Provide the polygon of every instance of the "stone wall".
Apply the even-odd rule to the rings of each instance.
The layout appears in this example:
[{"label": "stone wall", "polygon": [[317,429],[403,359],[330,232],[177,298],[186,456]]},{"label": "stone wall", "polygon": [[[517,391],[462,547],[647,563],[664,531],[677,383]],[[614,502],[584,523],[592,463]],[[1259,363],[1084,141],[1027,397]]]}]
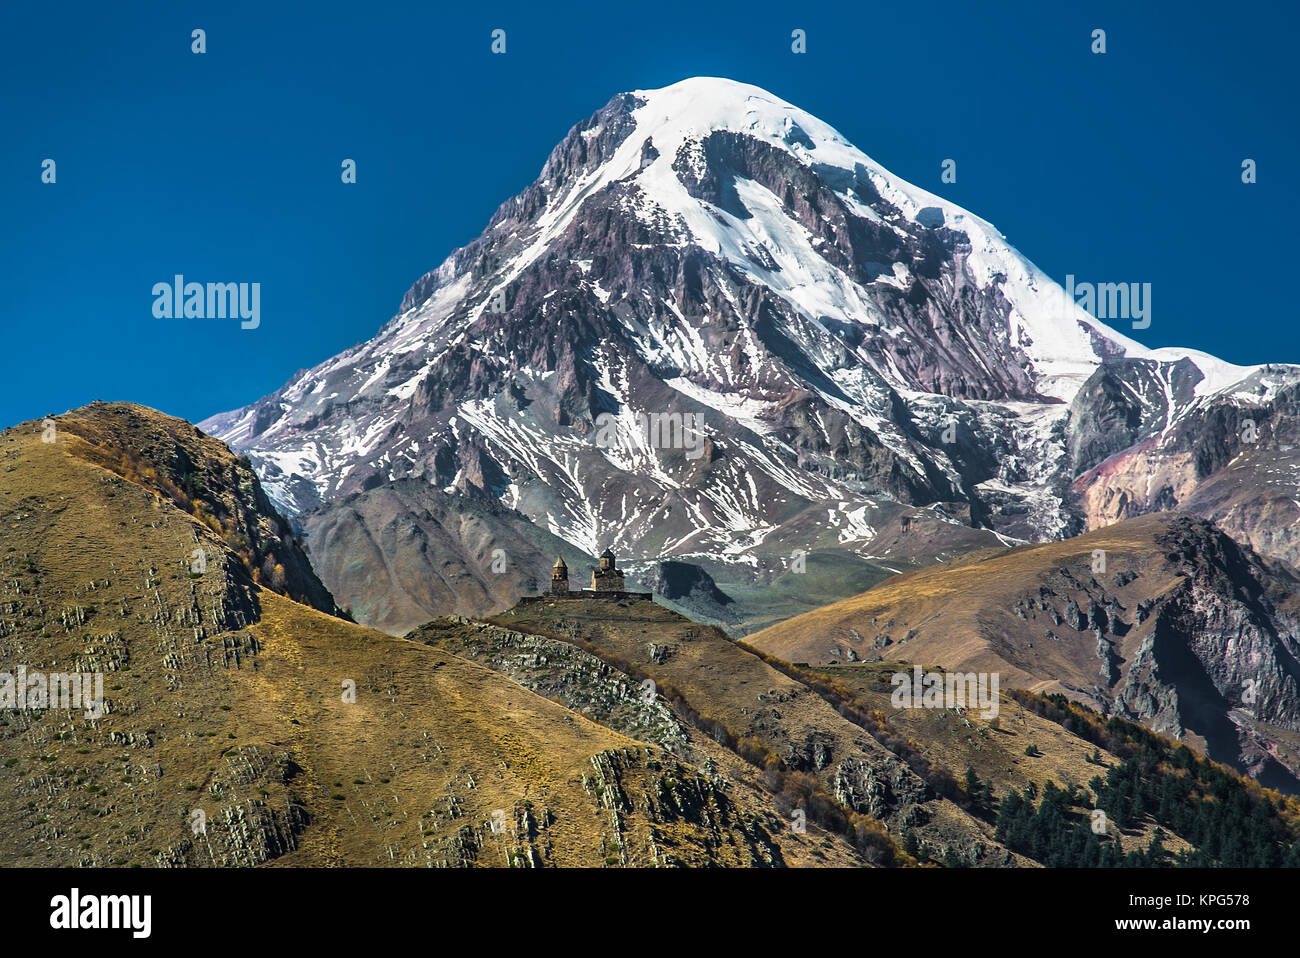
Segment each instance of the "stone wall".
[{"label": "stone wall", "polygon": [[640,599],[649,600],[653,598],[653,593],[647,592],[612,591],[571,590],[564,593],[546,593],[536,596],[526,596],[521,598],[519,604],[527,604],[550,600],[635,600]]}]

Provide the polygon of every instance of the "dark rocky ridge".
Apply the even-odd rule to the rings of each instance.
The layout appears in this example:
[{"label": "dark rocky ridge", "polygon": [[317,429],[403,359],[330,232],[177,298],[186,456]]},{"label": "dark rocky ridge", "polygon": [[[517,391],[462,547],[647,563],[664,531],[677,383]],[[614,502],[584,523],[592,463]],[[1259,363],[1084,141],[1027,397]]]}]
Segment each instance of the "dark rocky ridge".
[{"label": "dark rocky ridge", "polygon": [[245,609],[245,623],[256,619],[252,581],[332,615],[339,612],[331,595],[318,578],[288,522],[274,509],[247,459],[234,460],[224,445],[204,435],[193,425],[131,404],[97,402],[59,418],[57,425],[93,445],[102,466],[121,475],[125,474],[200,519],[222,537],[243,561],[242,565],[226,554],[209,551],[211,561],[229,565],[227,579],[241,591],[238,604]]}]

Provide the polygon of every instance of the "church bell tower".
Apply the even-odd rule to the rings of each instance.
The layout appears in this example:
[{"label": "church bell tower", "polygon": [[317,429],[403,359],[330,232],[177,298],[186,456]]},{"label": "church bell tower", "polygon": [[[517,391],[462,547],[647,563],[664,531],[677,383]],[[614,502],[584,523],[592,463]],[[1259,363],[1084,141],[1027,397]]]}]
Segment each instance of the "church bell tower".
[{"label": "church bell tower", "polygon": [[562,557],[557,557],[552,573],[551,586],[550,590],[552,594],[563,594],[569,592],[568,573],[567,567]]}]

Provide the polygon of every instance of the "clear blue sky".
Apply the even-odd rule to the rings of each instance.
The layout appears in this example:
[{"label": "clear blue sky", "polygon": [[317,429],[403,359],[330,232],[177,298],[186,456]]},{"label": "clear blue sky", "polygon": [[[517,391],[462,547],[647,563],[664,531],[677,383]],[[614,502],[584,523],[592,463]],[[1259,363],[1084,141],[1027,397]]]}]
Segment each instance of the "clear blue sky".
[{"label": "clear blue sky", "polygon": [[[1153,283],[1152,327],[1132,335],[1151,345],[1192,345],[1237,362],[1300,361],[1294,266],[1300,199],[1294,4],[969,2],[748,4],[734,3],[312,3],[126,3],[6,3],[0,11],[0,375],[0,426],[100,399],[134,400],[193,420],[252,401],[304,368],[372,335],[393,313],[411,282],[480,232],[499,203],[528,185],[565,131],[622,90],[662,86],[691,75],[719,75],[757,84],[824,119],[888,169],[993,221],[1021,251],[1055,278]],[[194,280],[261,282],[261,327],[247,332],[235,322],[154,319],[151,287],[177,273]],[[344,157],[358,161],[358,184],[339,182]],[[490,54],[490,32],[507,30],[507,55]],[[807,30],[808,54],[789,52],[793,28]],[[1242,185],[1239,164],[1256,159],[1259,183]],[[1092,29],[1106,29],[1108,53],[1090,54]],[[945,157],[958,161],[956,185],[938,179]],[[207,54],[189,52],[195,27],[207,30]],[[41,161],[57,161],[57,184],[41,184]]]}]

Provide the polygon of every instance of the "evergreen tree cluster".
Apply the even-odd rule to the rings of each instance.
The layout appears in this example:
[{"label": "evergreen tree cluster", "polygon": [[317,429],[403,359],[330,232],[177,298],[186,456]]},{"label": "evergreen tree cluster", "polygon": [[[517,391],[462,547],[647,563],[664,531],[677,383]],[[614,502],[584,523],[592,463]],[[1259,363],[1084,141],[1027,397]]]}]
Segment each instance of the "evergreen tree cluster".
[{"label": "evergreen tree cluster", "polygon": [[1013,789],[1000,803],[995,836],[1007,847],[1048,867],[1110,868],[1117,867],[1155,867],[1170,864],[1159,834],[1155,835],[1146,849],[1123,853],[1113,837],[1092,832],[1090,810],[1078,808],[1083,802],[1076,789],[1061,789],[1048,781],[1038,805]]},{"label": "evergreen tree cluster", "polygon": [[[997,838],[1008,847],[1049,867],[1300,867],[1300,843],[1295,824],[1287,821],[1268,797],[1252,793],[1241,778],[1235,777],[1207,760],[1198,760],[1190,749],[1180,745],[1169,763],[1150,753],[1129,760],[1088,783],[1096,796],[1096,808],[1105,812],[1106,834],[1093,832],[1093,812],[1086,793],[1073,786],[1066,790],[1048,782],[1036,806],[1032,795],[1012,791],[1000,801],[995,825]],[[1146,848],[1123,853],[1114,833],[1139,828],[1150,819],[1158,826]],[[1173,855],[1164,847],[1166,829],[1194,846]]]},{"label": "evergreen tree cluster", "polygon": [[[1064,791],[1049,783],[1036,807],[1033,795],[1012,792],[998,805],[997,834],[1010,847],[1047,865],[1070,867],[1105,867],[1170,865],[1178,867],[1300,867],[1300,823],[1286,801],[1245,778],[1142,726],[1114,717],[1108,719],[1060,694],[1042,696],[1017,691],[1012,694],[1022,705],[1055,722],[1073,734],[1122,758],[1123,762],[1088,782],[1098,808],[1105,812],[1109,835],[1093,834],[1091,809],[1076,786]],[[1138,828],[1149,819],[1157,825],[1156,837],[1145,850],[1121,854],[1113,832]],[[1162,848],[1164,830],[1176,834],[1194,847],[1174,855]],[[1101,762],[1100,753],[1094,751],[1093,765]]]},{"label": "evergreen tree cluster", "polygon": [[1146,816],[1185,839],[1196,850],[1180,852],[1176,864],[1184,866],[1267,867],[1300,867],[1300,844],[1294,823],[1288,823],[1267,795],[1253,794],[1243,779],[1204,759],[1198,759],[1188,747],[1179,745],[1168,762],[1157,764],[1160,756],[1147,751],[1107,771],[1105,778],[1095,777],[1089,785],[1097,795],[1097,804],[1121,830],[1136,826]]}]

